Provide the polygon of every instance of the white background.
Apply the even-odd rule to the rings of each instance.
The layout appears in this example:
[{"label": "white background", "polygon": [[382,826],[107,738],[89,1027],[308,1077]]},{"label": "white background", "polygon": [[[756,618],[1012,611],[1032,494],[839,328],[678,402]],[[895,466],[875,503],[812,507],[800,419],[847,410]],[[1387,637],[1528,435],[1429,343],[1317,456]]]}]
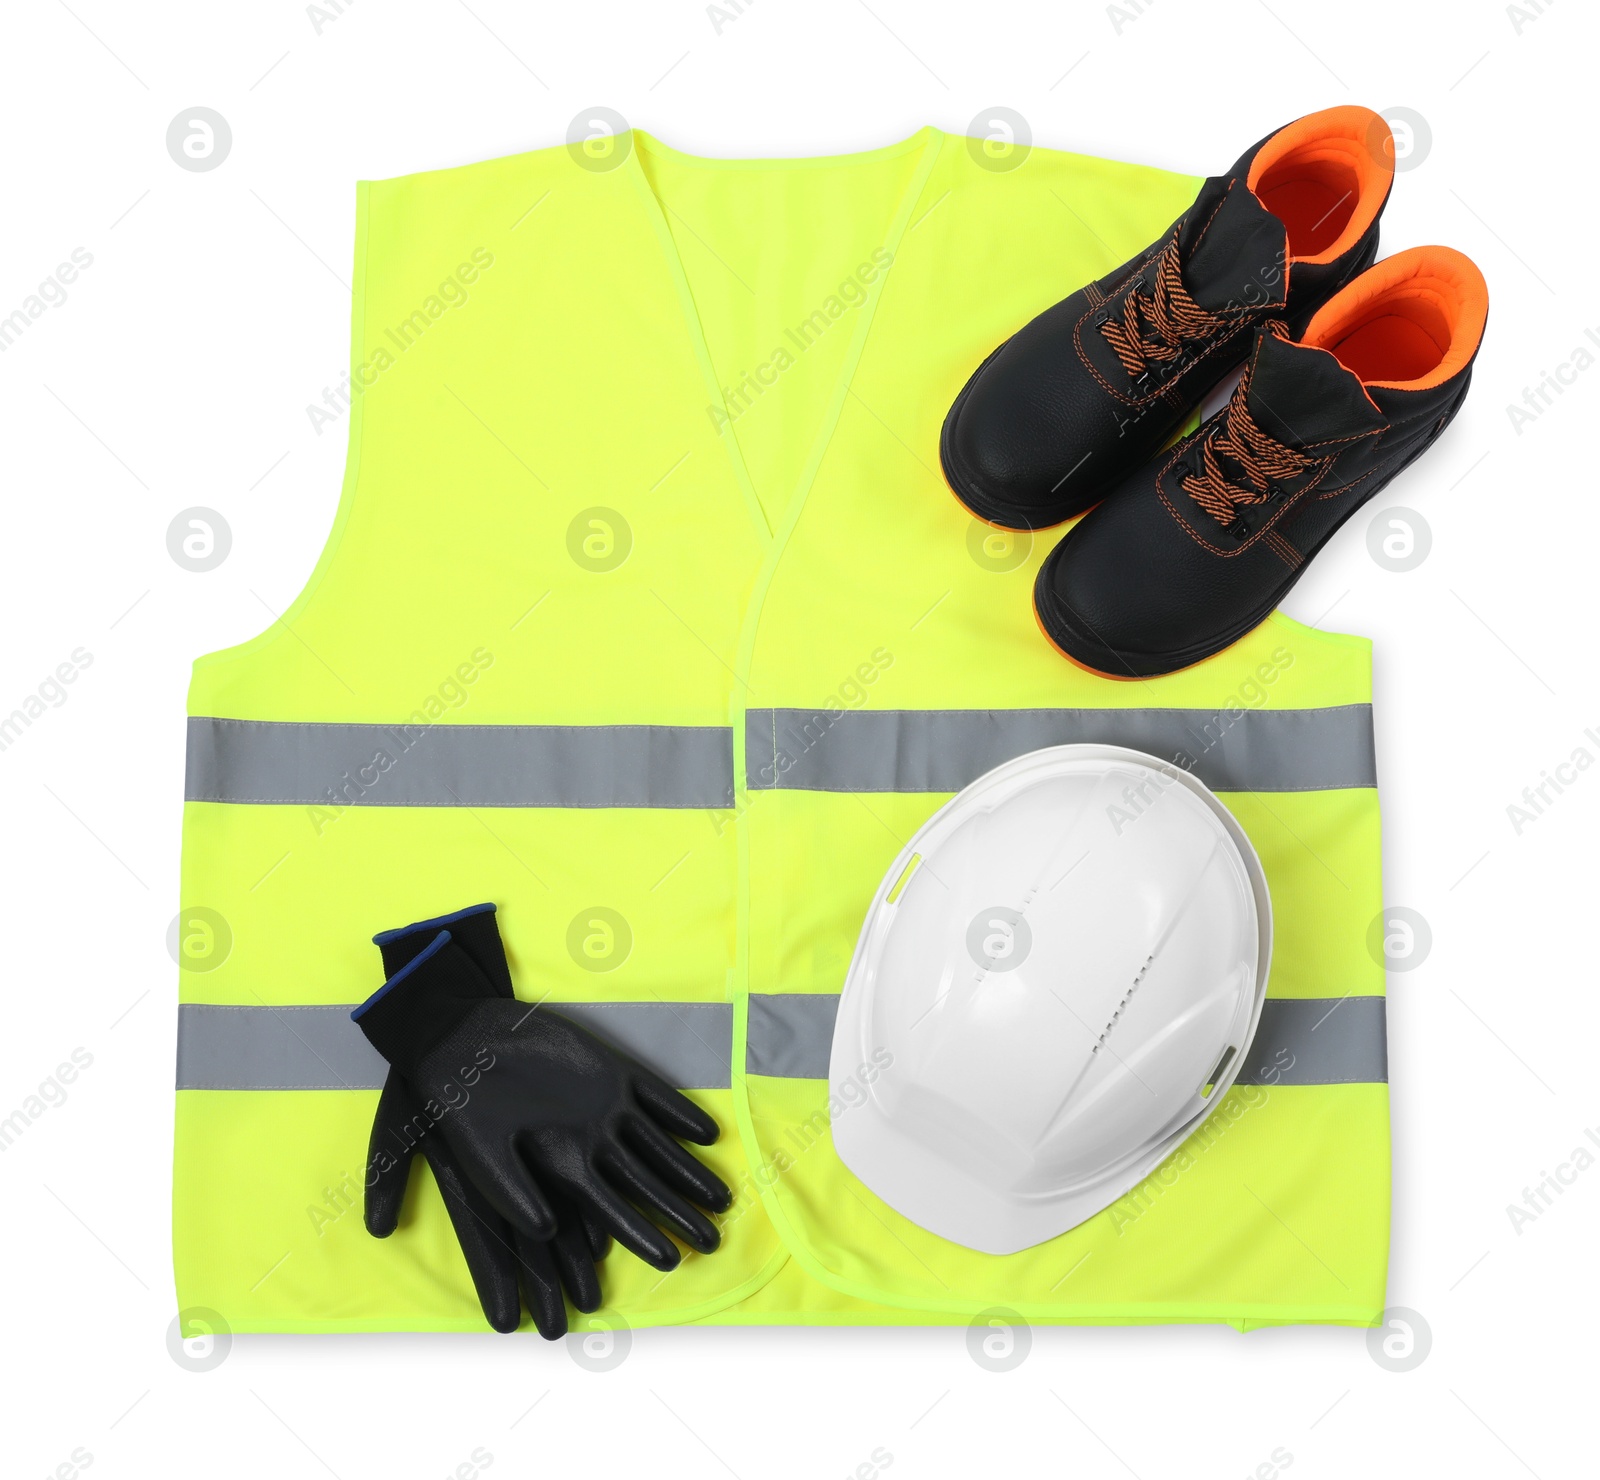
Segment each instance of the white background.
[{"label": "white background", "polygon": [[[1347,1475],[1354,1463],[1490,1476],[1592,1474],[1598,1165],[1518,1232],[1506,1211],[1596,1128],[1593,832],[1600,768],[1586,772],[1518,835],[1506,807],[1581,745],[1600,758],[1600,694],[1593,657],[1597,370],[1584,370],[1520,433],[1507,410],[1597,327],[1593,6],[1378,0],[938,6],[902,0],[760,0],[720,25],[690,0],[535,10],[503,0],[360,1],[318,27],[300,4],[46,2],[7,11],[0,318],[81,247],[94,262],[0,357],[6,527],[0,713],[10,712],[80,646],[93,663],[0,759],[8,907],[0,1118],[81,1048],[93,1064],[4,1151],[0,1266],[10,1358],[0,1462],[6,1476],[50,1475],[78,1449],[99,1475],[446,1476],[462,1464],[512,1473],[845,1476],[887,1454],[893,1474],[982,1474],[1023,1464],[1086,1476],[1198,1476]],[[342,469],[344,428],[318,438],[305,413],[346,362],[354,182],[561,143],[578,112],[606,105],[683,150],[724,155],[824,154],[901,140],[926,121],[959,134],[997,105],[1021,112],[1039,144],[1207,173],[1292,116],[1341,101],[1412,111],[1432,135],[1405,160],[1382,231],[1387,251],[1436,239],[1469,251],[1488,275],[1494,306],[1471,400],[1442,442],[1330,545],[1291,596],[1292,615],[1375,638],[1387,899],[1425,917],[1432,949],[1390,985],[1396,1195],[1390,1302],[1420,1315],[1410,1371],[1388,1370],[1358,1330],[1042,1329],[1013,1371],[985,1371],[962,1330],[675,1330],[639,1332],[620,1368],[587,1371],[565,1345],[493,1337],[238,1337],[214,1371],[187,1371],[166,1347],[175,1309],[168,1247],[175,969],[163,939],[176,910],[185,685],[191,657],[254,634],[296,594],[331,523]],[[168,523],[194,504],[222,511],[234,535],[228,560],[198,575],[168,557]],[[232,125],[232,153],[212,172],[180,170],[164,144],[175,114],[214,108]],[[1426,519],[1432,550],[1416,569],[1395,574],[1368,554],[1368,524],[1400,504]]]}]

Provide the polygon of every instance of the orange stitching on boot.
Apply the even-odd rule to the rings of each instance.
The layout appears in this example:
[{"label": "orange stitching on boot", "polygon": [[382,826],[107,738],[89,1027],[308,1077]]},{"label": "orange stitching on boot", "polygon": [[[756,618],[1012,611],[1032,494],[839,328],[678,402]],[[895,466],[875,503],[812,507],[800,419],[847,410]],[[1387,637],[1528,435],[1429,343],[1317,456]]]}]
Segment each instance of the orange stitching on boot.
[{"label": "orange stitching on boot", "polygon": [[1267,533],[1265,538],[1267,543],[1291,569],[1297,568],[1302,562],[1301,555],[1283,536],[1274,530]]}]

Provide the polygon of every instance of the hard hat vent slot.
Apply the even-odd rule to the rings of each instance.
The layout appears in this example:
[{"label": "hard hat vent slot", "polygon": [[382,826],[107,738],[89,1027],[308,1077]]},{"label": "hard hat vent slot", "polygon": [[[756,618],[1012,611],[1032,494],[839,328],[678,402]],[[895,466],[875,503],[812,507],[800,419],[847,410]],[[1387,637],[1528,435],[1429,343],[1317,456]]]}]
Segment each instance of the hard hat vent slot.
[{"label": "hard hat vent slot", "polygon": [[1201,1098],[1209,1098],[1218,1083],[1222,1078],[1237,1051],[1234,1046],[1230,1046],[1224,1052],[1213,1070],[1207,1079],[1201,1091]]},{"label": "hard hat vent slot", "polygon": [[1097,1054],[1106,1042],[1144,978],[1154,960],[1154,953],[1148,956],[1119,1002],[1091,1049],[1091,1057]]},{"label": "hard hat vent slot", "polygon": [[922,860],[921,853],[915,853],[906,865],[886,896],[885,903],[894,904],[900,897],[914,872]]}]

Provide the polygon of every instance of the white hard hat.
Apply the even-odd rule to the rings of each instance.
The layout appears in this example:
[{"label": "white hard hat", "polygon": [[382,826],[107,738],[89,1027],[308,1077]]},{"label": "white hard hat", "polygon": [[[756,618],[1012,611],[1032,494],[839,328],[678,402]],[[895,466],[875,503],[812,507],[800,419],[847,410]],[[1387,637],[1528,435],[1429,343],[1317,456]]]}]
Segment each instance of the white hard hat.
[{"label": "white hard hat", "polygon": [[1100,1211],[1154,1170],[1222,1099],[1245,1060],[1261,1011],[1270,958],[1271,910],[1264,872],[1244,831],[1208,788],[1180,768],[1136,751],[1100,745],[1067,745],[1024,754],[979,778],[932,816],[895,860],[870,907],[843,989],[830,1058],[834,1145],[846,1166],[888,1205],[932,1233],[986,1253],[1009,1254],[1052,1238]]}]

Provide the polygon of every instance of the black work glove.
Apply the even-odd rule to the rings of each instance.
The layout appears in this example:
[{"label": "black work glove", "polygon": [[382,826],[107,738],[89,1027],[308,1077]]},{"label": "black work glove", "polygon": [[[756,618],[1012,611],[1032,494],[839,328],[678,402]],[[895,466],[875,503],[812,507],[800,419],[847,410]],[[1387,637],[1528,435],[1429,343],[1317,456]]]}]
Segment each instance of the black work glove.
[{"label": "black work glove", "polygon": [[[420,1151],[433,1171],[485,1316],[492,1328],[503,1333],[517,1330],[524,1298],[538,1332],[553,1341],[567,1332],[566,1298],[581,1312],[594,1311],[602,1301],[596,1265],[610,1246],[605,1230],[559,1198],[551,1199],[558,1223],[554,1236],[545,1242],[524,1237],[501,1217],[463,1174],[446,1141],[435,1131],[441,1105],[430,1106],[392,1068],[383,1088],[370,1136],[364,1210],[365,1227],[375,1237],[386,1238],[397,1228],[415,1155]],[[474,960],[492,994],[510,1001],[514,993],[492,903],[377,936],[388,978],[406,967],[448,923],[456,943]]]},{"label": "black work glove", "polygon": [[353,1016],[366,1036],[421,1097],[445,1108],[434,1129],[451,1148],[460,1167],[494,1208],[530,1239],[551,1238],[559,1223],[551,1197],[564,1198],[656,1269],[671,1270],[680,1262],[679,1250],[641,1208],[704,1254],[718,1247],[720,1232],[696,1206],[722,1212],[732,1201],[727,1185],[672,1138],[710,1145],[719,1132],[712,1118],[652,1073],[553,1010],[497,997],[470,955],[444,929]]}]

